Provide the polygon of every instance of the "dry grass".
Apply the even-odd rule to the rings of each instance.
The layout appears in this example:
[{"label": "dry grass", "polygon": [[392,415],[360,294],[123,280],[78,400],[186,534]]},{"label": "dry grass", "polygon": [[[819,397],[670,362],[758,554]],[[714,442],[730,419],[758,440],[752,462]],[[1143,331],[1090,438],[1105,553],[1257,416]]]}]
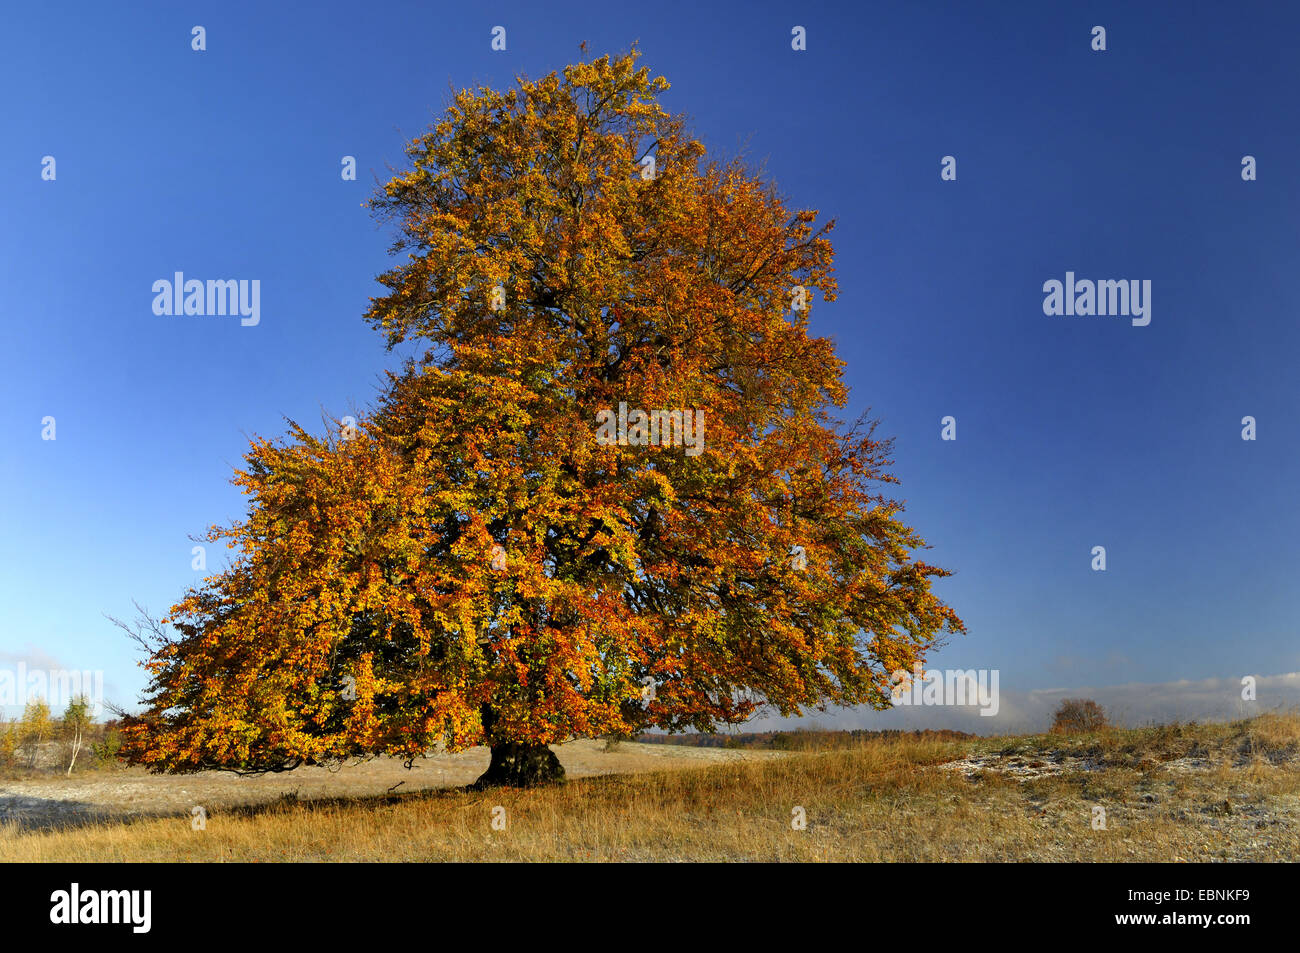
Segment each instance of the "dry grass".
[{"label": "dry grass", "polygon": [[[854,748],[658,773],[580,779],[556,788],[478,793],[435,791],[372,798],[282,802],[213,813],[204,831],[192,831],[189,816],[99,824],[58,831],[23,833],[12,825],[0,834],[0,861],[737,861],[1140,861],[1295,860],[1300,854],[1300,717],[1270,715],[1226,725],[1175,725],[1074,737],[1044,736],[954,742],[902,740],[871,741]],[[1106,809],[1106,830],[1092,829],[1093,806]],[[807,829],[791,829],[796,806],[806,810]],[[495,807],[505,808],[505,830],[491,827]]]}]

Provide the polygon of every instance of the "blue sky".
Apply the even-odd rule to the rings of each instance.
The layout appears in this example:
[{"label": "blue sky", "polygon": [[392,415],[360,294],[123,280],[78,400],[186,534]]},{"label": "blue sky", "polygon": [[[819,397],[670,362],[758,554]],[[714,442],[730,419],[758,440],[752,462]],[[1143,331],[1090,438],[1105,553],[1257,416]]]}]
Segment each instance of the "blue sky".
[{"label": "blue sky", "polygon": [[[760,160],[791,202],[834,217],[840,299],[813,308],[814,330],[834,338],[852,389],[851,415],[869,406],[892,436],[909,519],[934,546],[926,558],[958,573],[937,587],[970,626],[931,661],[941,668],[999,669],[1004,692],[1127,688],[1135,707],[1177,694],[1177,683],[1219,679],[1230,701],[1237,677],[1300,672],[1297,483],[1300,468],[1296,257],[1300,170],[1293,49],[1300,11],[1283,5],[1113,4],[517,4],[325,3],[282,10],[263,3],[77,4],[15,7],[0,38],[4,141],[0,154],[0,360],[5,452],[0,460],[0,661],[104,670],[110,699],[131,703],[144,683],[131,647],[103,614],[130,616],[132,598],[161,614],[195,581],[189,536],[242,515],[244,498],[228,482],[252,434],[282,434],[286,417],[311,426],[371,402],[383,369],[399,362],[361,319],[390,242],[361,204],[446,102],[450,89],[543,75],[581,57],[640,46],[644,63],[673,83],[665,98],[712,151]],[[237,318],[154,315],[152,283],[179,270],[189,277],[260,279],[261,324],[242,328]],[[1046,317],[1042,283],[1070,271],[1082,278],[1151,280],[1151,325],[1134,328],[1125,317]],[[877,724],[892,716],[839,715],[836,724]],[[357,157],[357,181],[340,180],[342,156]],[[940,181],[942,156],[957,158],[957,181]],[[1241,180],[1242,156],[1257,157],[1258,181]],[[493,26],[507,27],[507,51],[489,49]],[[792,26],[807,27],[807,51],[791,50]],[[1258,419],[1258,440],[1241,440],[1242,416]],[[1107,28],[1107,51],[1090,49],[1093,25]],[[192,26],[206,27],[207,51],[191,51]],[[1091,571],[1093,546],[1106,546],[1107,571]],[[957,440],[939,439],[944,415],[957,418]],[[57,179],[41,180],[43,156],[55,156]],[[56,418],[57,440],[41,440],[43,417]],[[1286,700],[1286,678],[1260,704]]]}]

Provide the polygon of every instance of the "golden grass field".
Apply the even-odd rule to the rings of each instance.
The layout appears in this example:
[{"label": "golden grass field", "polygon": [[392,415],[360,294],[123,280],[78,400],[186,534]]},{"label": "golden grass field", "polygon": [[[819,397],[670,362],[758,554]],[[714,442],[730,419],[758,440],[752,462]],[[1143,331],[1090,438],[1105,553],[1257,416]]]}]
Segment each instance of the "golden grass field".
[{"label": "golden grass field", "polygon": [[[211,810],[204,830],[193,830],[189,813],[135,820],[87,821],[57,829],[26,829],[12,821],[0,829],[0,861],[1186,861],[1291,861],[1300,857],[1300,717],[1271,714],[1235,723],[1161,726],[1066,737],[1049,735],[952,741],[872,740],[850,748],[749,757],[712,763],[673,760],[671,769],[579,778],[557,787],[480,793],[434,788],[390,795],[295,798]],[[1094,807],[1105,808],[1105,829],[1094,829]],[[796,807],[803,809],[807,827],[795,830]]]}]

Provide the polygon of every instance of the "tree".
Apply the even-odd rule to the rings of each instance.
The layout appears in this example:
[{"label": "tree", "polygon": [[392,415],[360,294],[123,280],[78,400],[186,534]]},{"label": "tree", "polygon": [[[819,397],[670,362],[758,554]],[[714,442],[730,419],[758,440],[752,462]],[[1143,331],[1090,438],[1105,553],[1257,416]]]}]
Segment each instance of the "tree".
[{"label": "tree", "polygon": [[83,745],[84,737],[91,723],[89,699],[83,695],[70,700],[61,722],[61,730],[66,739],[69,759],[67,774],[71,775],[77,757]]},{"label": "tree", "polygon": [[148,710],[125,724],[125,756],[155,769],[269,771],[384,753],[412,761],[440,741],[453,750],[486,742],[493,757],[481,784],[551,781],[563,775],[549,744],[571,738],[740,724],[766,704],[786,716],[825,704],[889,706],[891,672],[914,667],[942,634],[965,629],[929,586],[948,572],[912,558],[923,542],[879,487],[890,482],[890,441],[874,439],[874,423],[845,424],[834,415],[848,399],[831,341],[808,333],[812,297],[835,298],[829,223],[816,227],[817,212],[789,210],[773,188],[738,162],[705,162],[704,149],[656,100],[668,83],[635,66],[637,53],[579,64],[508,91],[462,91],[434,127],[407,147],[412,166],[389,181],[371,202],[379,218],[395,224],[402,263],[379,278],[388,293],[373,300],[366,319],[394,346],[411,341],[424,353],[390,376],[378,405],[343,437],[311,435],[295,424],[282,441],[255,439],[236,481],[251,498],[247,521],[209,534],[237,551],[233,564],[172,607],[168,624],[135,629],[151,650]]},{"label": "tree", "polygon": [[1098,703],[1090,699],[1065,699],[1059,705],[1054,715],[1051,733],[1081,733],[1097,731],[1107,726],[1108,722],[1104,711]]},{"label": "tree", "polygon": [[26,754],[29,768],[35,768],[38,762],[41,746],[51,732],[52,726],[50,708],[43,699],[36,698],[25,705],[19,728],[20,747]]},{"label": "tree", "polygon": [[9,720],[5,723],[3,732],[0,732],[0,768],[10,769],[16,766],[19,743],[19,733],[14,721]]}]

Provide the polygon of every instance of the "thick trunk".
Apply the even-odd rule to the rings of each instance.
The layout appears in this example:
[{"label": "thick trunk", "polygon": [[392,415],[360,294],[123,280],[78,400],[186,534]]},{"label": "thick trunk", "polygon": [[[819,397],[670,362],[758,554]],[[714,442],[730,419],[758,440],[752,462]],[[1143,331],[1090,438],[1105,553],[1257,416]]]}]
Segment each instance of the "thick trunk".
[{"label": "thick trunk", "polygon": [[563,782],[565,778],[565,772],[556,755],[547,745],[500,743],[491,747],[491,759],[488,770],[471,786],[476,789],[503,786],[524,787]]}]

